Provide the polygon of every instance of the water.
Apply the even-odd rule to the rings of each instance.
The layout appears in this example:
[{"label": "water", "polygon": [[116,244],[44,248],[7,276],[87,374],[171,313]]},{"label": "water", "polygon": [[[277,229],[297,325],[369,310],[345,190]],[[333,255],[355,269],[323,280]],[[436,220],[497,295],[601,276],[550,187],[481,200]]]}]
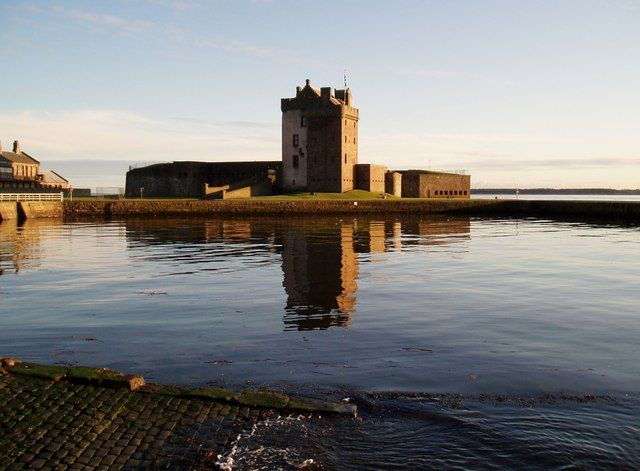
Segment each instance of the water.
[{"label": "water", "polygon": [[574,195],[570,194],[520,194],[516,196],[515,194],[478,194],[476,193],[471,195],[473,199],[510,199],[533,200],[548,200],[571,201],[608,201],[635,202],[640,201],[640,195],[608,194],[593,194],[589,195],[583,194]]},{"label": "water", "polygon": [[240,438],[234,460],[239,469],[294,467],[311,458],[319,468],[346,468],[504,467],[629,466],[640,463],[640,354],[640,319],[638,287],[640,228],[528,219],[318,217],[287,219],[132,220],[95,223],[36,220],[0,223],[0,353],[45,363],[97,365],[142,374],[150,381],[191,385],[216,384],[235,388],[267,386],[308,394],[350,399],[361,407],[359,419],[277,418]]}]

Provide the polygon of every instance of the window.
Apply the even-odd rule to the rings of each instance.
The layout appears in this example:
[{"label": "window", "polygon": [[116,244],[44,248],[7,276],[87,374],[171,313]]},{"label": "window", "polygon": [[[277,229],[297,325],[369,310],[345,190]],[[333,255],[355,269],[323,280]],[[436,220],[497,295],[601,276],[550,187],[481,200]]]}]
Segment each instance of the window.
[{"label": "window", "polygon": [[346,165],[347,161],[347,154],[345,154],[344,157],[344,162]]},{"label": "window", "polygon": [[294,134],[293,137],[293,145],[294,147],[298,147],[299,145],[299,136],[298,134]]},{"label": "window", "polygon": [[293,168],[298,168],[299,166],[299,157],[298,155],[294,155],[293,158]]},{"label": "window", "polygon": [[356,144],[356,139],[354,136],[353,143]]},{"label": "window", "polygon": [[303,127],[307,127],[307,117],[305,116],[301,116],[300,122],[300,126]]},{"label": "window", "polygon": [[345,143],[347,143],[347,136],[345,136]]}]

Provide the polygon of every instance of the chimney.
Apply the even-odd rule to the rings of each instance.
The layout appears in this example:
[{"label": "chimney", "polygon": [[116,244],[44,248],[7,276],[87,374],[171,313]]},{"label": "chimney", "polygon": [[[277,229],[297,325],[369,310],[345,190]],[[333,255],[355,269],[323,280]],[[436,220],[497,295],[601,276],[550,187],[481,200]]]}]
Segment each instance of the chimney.
[{"label": "chimney", "polygon": [[306,79],[306,86],[309,87],[310,85],[310,79]]},{"label": "chimney", "polygon": [[322,101],[325,103],[329,103],[331,98],[332,92],[332,88],[330,87],[322,87],[321,89],[321,93]]},{"label": "chimney", "polygon": [[299,95],[302,89],[302,87],[298,86],[296,86],[296,96]]},{"label": "chimney", "polygon": [[17,154],[20,154],[21,152],[21,148],[20,143],[17,139],[13,144],[13,152]]},{"label": "chimney", "polygon": [[2,150],[2,145],[0,140],[0,153],[1,155],[3,151]]}]

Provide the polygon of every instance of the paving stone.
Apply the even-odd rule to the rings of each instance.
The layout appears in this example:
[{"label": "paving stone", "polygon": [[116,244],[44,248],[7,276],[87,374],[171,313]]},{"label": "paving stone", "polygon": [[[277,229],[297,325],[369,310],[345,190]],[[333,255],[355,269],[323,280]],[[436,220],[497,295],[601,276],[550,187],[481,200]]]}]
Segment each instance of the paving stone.
[{"label": "paving stone", "polygon": [[198,469],[207,468],[212,465],[200,463],[205,456],[215,456],[226,451],[230,431],[249,429],[265,412],[244,407],[240,408],[196,398],[190,399],[139,393],[123,389],[112,389],[89,385],[50,381],[31,377],[20,377],[9,374],[0,378],[0,447],[3,451],[0,461],[0,469],[21,469],[26,467],[36,469],[144,469],[175,468]]}]

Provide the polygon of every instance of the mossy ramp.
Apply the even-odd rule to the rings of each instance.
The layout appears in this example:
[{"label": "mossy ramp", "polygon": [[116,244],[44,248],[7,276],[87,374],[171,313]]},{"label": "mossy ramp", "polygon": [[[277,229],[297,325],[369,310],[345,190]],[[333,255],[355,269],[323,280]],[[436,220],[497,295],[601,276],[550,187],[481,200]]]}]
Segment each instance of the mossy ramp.
[{"label": "mossy ramp", "polygon": [[263,390],[259,391],[249,390],[238,392],[220,388],[193,388],[153,384],[146,384],[142,376],[126,374],[104,368],[96,368],[84,366],[77,366],[65,367],[39,364],[7,358],[0,359],[0,374],[7,374],[25,376],[56,382],[61,381],[110,388],[122,388],[143,394],[147,394],[226,402],[231,404],[253,408],[303,411],[354,416],[358,411],[354,405],[301,397],[293,397],[277,392]]}]

